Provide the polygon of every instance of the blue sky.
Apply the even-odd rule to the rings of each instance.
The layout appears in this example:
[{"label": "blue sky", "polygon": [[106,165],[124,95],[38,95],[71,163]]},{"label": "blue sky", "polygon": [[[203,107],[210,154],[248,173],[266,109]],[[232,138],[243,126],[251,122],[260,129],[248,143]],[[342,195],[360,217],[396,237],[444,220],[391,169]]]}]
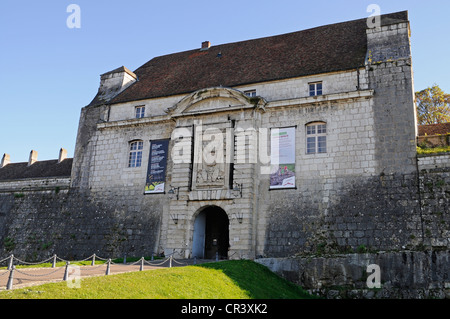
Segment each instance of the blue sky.
[{"label": "blue sky", "polygon": [[[212,45],[238,41],[286,33],[334,23],[368,17],[367,6],[373,3],[379,5],[382,14],[408,10],[411,23],[413,62],[416,92],[436,83],[446,92],[450,93],[450,67],[448,63],[448,55],[450,51],[448,16],[450,12],[450,1],[444,0],[418,1],[414,0],[376,1],[353,0],[337,1],[326,0],[306,1],[273,0],[245,1],[149,1],[131,0],[125,1],[107,0],[52,0],[42,1],[2,0],[0,19],[0,154],[10,153],[12,162],[27,162],[30,150],[38,150],[40,160],[56,159],[61,147],[67,148],[69,157],[73,156],[81,108],[88,104],[96,94],[99,84],[99,75],[123,65],[133,71],[155,56],[198,48],[202,41],[211,41]],[[68,29],[66,21],[71,13],[65,11],[72,2],[81,8],[81,28]]]}]

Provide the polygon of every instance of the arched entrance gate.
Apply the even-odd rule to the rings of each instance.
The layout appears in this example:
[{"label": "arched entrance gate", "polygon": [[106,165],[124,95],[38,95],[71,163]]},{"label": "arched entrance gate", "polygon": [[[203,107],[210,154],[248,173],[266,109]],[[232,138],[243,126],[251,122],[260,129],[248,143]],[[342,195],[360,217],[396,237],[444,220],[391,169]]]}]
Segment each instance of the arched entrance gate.
[{"label": "arched entrance gate", "polygon": [[192,257],[211,259],[215,258],[217,252],[220,259],[225,259],[228,257],[229,241],[229,220],[227,214],[222,208],[215,206],[209,206],[202,209],[195,219],[194,225]]}]

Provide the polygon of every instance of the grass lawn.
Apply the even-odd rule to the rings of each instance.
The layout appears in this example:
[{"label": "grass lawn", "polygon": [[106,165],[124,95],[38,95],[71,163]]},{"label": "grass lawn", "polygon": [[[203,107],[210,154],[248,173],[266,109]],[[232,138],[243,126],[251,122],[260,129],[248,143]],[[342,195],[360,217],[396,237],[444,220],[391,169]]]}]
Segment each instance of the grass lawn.
[{"label": "grass lawn", "polygon": [[85,278],[81,280],[81,288],[69,288],[66,282],[53,283],[37,286],[0,292],[0,299],[140,299],[144,298],[151,299],[305,299],[313,297],[299,287],[281,278],[265,267],[252,261],[240,260],[238,261],[226,261],[193,266],[169,268],[97,277]]}]

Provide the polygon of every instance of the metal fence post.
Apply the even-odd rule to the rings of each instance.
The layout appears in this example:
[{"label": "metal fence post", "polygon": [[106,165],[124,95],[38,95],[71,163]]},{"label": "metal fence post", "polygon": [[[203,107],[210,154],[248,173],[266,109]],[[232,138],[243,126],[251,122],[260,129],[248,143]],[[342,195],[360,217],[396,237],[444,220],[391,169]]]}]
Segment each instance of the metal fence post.
[{"label": "metal fence post", "polygon": [[93,259],[91,265],[92,266],[96,265],[95,264],[95,256],[96,258],[95,252],[93,255]]},{"label": "metal fence post", "polygon": [[56,266],[56,257],[57,257],[55,253],[53,257],[52,268],[55,268]]},{"label": "metal fence post", "polygon": [[8,280],[6,289],[9,290],[11,290],[13,286],[13,282],[15,266],[13,265],[10,270],[10,272]]},{"label": "metal fence post", "polygon": [[111,259],[108,259],[106,273],[105,275],[109,275],[110,273],[110,267]]},{"label": "metal fence post", "polygon": [[151,257],[151,261],[155,260],[154,259],[154,253],[152,251]]},{"label": "metal fence post", "polygon": [[12,269],[14,256],[15,255],[11,254],[10,259],[8,264],[8,268],[6,269],[10,270]]},{"label": "metal fence post", "polygon": [[63,279],[63,281],[67,281],[68,277],[68,272],[70,263],[68,260],[66,263],[65,271]]},{"label": "metal fence post", "polygon": [[127,258],[126,252],[124,255],[123,264],[126,264],[126,256]]},{"label": "metal fence post", "polygon": [[141,258],[140,271],[143,271],[144,267],[144,257]]},{"label": "metal fence post", "polygon": [[169,264],[169,268],[172,268],[172,254],[170,257]]}]

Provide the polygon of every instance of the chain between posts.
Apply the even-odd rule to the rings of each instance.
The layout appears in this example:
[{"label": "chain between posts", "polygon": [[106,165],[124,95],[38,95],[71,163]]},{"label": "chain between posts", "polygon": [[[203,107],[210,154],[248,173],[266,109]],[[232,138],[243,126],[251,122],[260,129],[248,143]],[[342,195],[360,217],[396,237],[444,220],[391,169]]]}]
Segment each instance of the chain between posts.
[{"label": "chain between posts", "polygon": [[[0,264],[6,261],[8,262],[8,267],[4,272],[0,272],[0,277],[9,274],[8,282],[6,288],[8,290],[12,289],[15,273],[31,277],[42,277],[49,276],[56,273],[58,271],[63,267],[65,267],[65,270],[63,280],[68,281],[68,273],[70,265],[70,262],[57,256],[56,254],[40,262],[27,262],[20,259],[11,254],[10,256],[0,260]],[[152,253],[151,261],[148,261],[143,257],[132,263],[128,263],[127,265],[131,266],[140,264],[139,271],[144,271],[144,265],[155,266],[160,266],[168,262],[169,262],[169,268],[173,267],[173,263],[180,265],[188,265],[188,263],[179,261],[173,258],[175,251],[163,260],[159,262],[154,262],[154,254]],[[31,274],[16,268],[19,264],[30,265],[37,265],[49,262],[53,262],[51,268],[55,268],[57,269],[44,274]],[[92,259],[91,267],[84,268],[84,270],[89,271],[103,267],[105,264],[101,264],[94,268],[96,259],[103,261],[106,261],[106,269],[105,275],[109,275],[111,270],[111,265],[118,265],[112,261],[111,258],[102,258],[94,254],[84,259],[73,261],[73,263],[86,261]],[[57,260],[66,262],[66,266],[58,267],[56,267]],[[194,257],[194,264],[196,264],[196,257]],[[15,266],[14,261],[18,262]]]}]

